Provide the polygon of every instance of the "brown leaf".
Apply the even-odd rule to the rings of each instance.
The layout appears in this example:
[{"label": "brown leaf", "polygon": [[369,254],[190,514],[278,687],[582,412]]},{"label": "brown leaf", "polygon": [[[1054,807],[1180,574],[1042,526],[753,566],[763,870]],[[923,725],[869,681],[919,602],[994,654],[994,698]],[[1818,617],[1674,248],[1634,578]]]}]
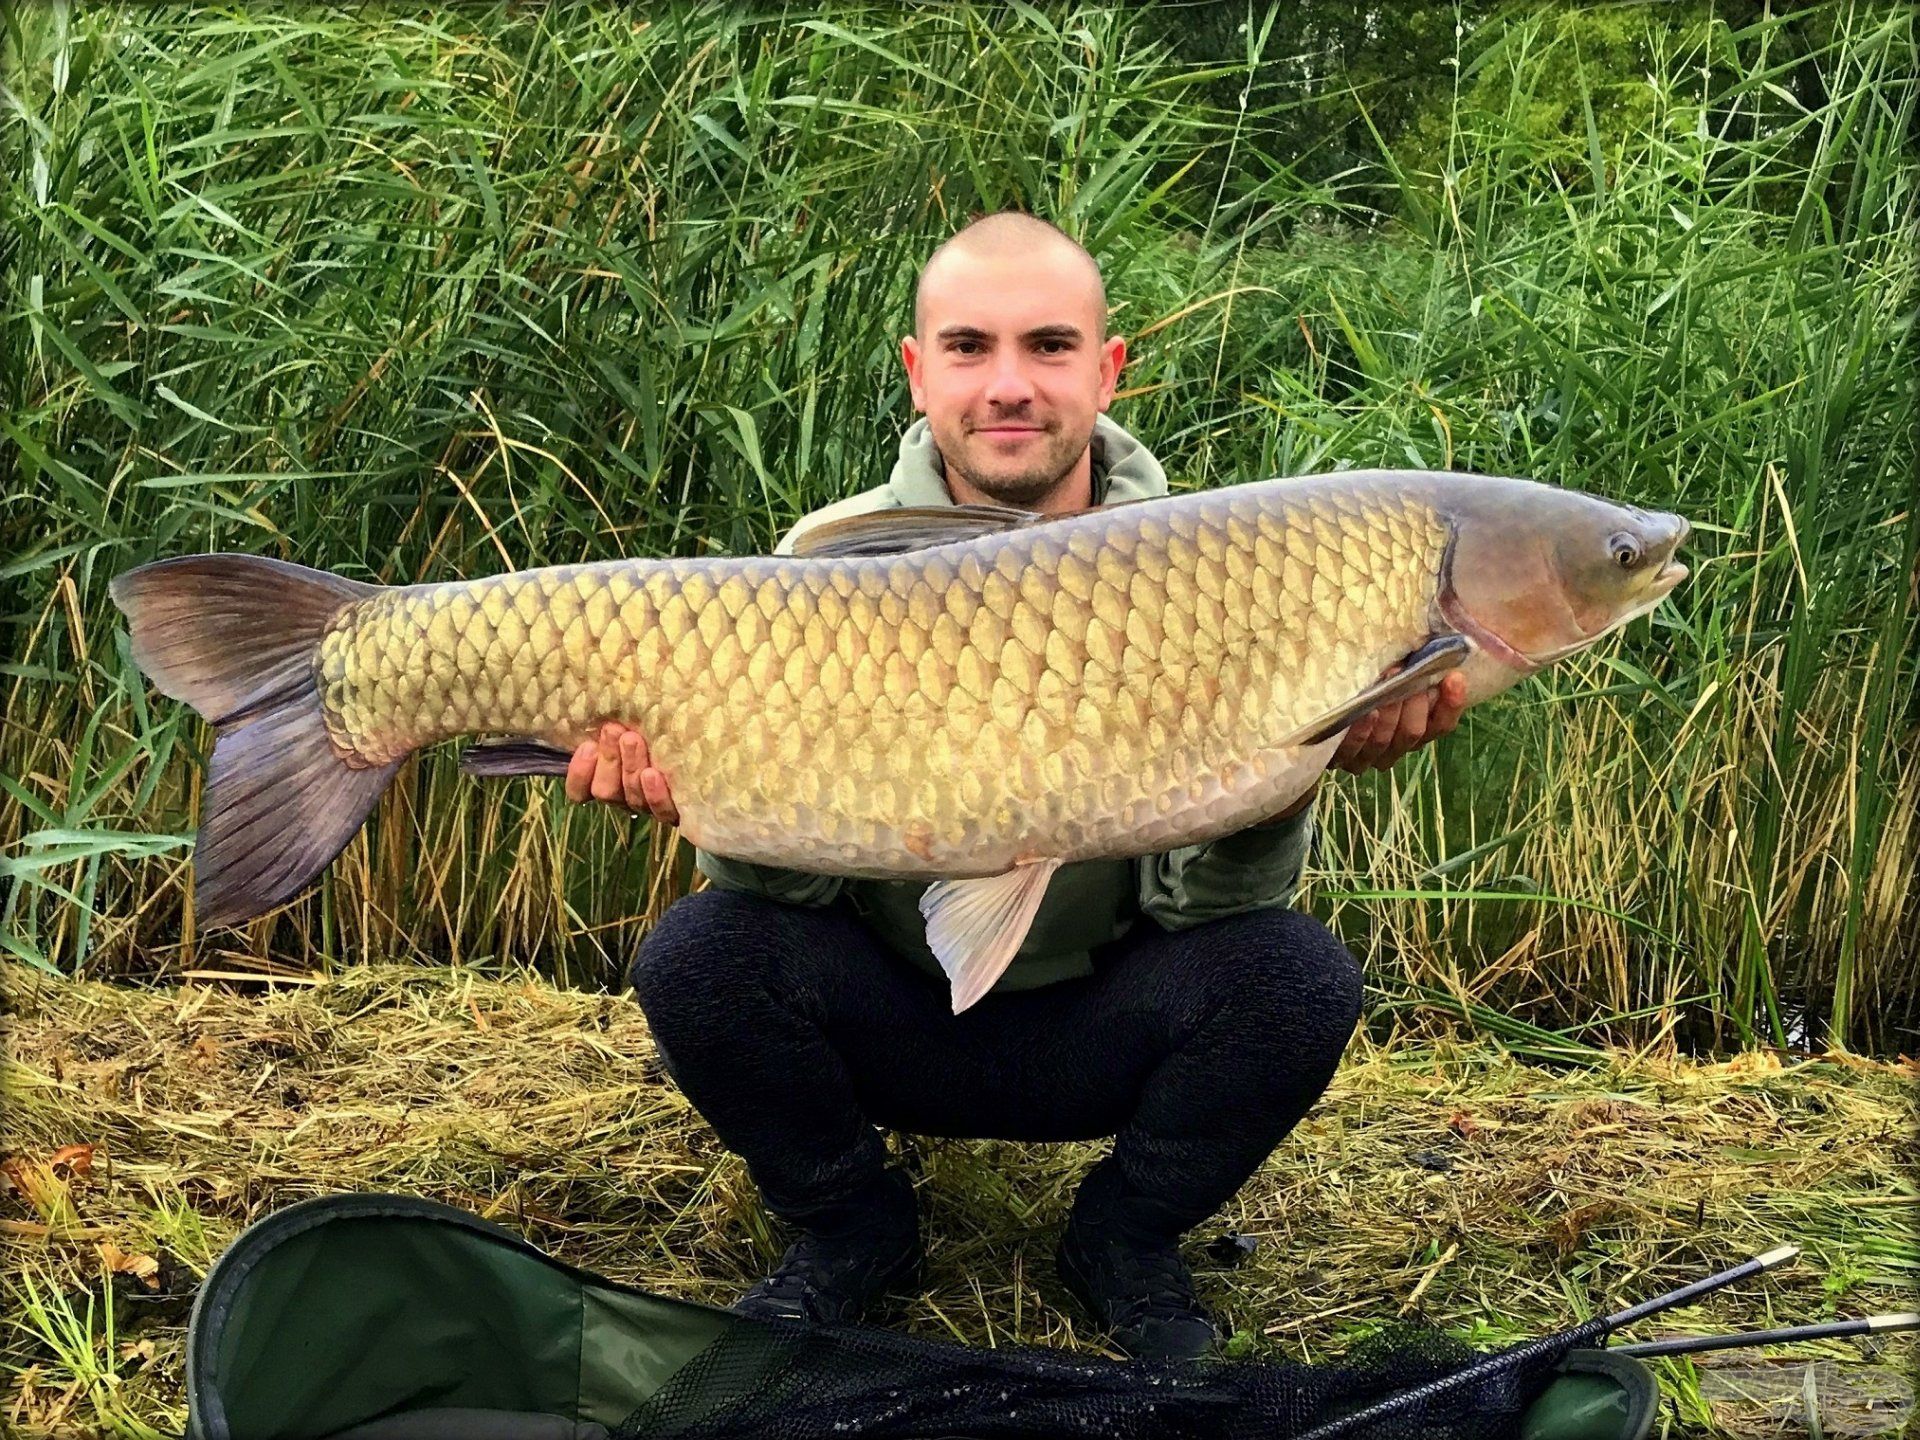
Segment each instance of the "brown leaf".
[{"label": "brown leaf", "polygon": [[49,1166],[56,1174],[64,1167],[72,1178],[82,1178],[90,1175],[95,1151],[94,1145],[77,1143],[64,1146],[54,1152],[49,1160]]},{"label": "brown leaf", "polygon": [[99,1254],[111,1272],[133,1275],[149,1290],[157,1290],[159,1286],[158,1274],[159,1262],[154,1257],[143,1254],[129,1254],[122,1251],[112,1240],[105,1240],[97,1246]]},{"label": "brown leaf", "polygon": [[53,1222],[70,1219],[72,1214],[69,1186],[46,1164],[17,1154],[0,1163],[0,1172],[11,1186],[44,1221]]},{"label": "brown leaf", "polygon": [[202,1034],[189,1049],[197,1060],[211,1061],[217,1058],[222,1047],[219,1042],[210,1035]]},{"label": "brown leaf", "polygon": [[1596,1224],[1611,1218],[1614,1208],[1610,1202],[1595,1202],[1574,1208],[1558,1217],[1549,1227],[1548,1231],[1561,1258],[1566,1258],[1577,1249],[1588,1230]]},{"label": "brown leaf", "polygon": [[1446,1127],[1462,1138],[1470,1138],[1479,1131],[1480,1127],[1466,1111],[1457,1110],[1451,1114],[1446,1122]]}]

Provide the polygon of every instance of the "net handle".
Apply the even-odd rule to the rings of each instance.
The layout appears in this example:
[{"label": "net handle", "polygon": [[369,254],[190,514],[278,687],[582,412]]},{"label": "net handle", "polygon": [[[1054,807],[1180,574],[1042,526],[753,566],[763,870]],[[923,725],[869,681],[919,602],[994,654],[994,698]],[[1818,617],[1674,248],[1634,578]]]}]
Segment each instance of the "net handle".
[{"label": "net handle", "polygon": [[1800,1254],[1800,1247],[1786,1244],[1699,1281],[1694,1281],[1646,1301],[1570,1329],[1490,1357],[1453,1374],[1401,1392],[1365,1408],[1300,1433],[1294,1440],[1331,1440],[1424,1403],[1451,1390],[1490,1378],[1505,1370],[1535,1361],[1585,1347],[1634,1321],[1684,1303],[1777,1266]]}]

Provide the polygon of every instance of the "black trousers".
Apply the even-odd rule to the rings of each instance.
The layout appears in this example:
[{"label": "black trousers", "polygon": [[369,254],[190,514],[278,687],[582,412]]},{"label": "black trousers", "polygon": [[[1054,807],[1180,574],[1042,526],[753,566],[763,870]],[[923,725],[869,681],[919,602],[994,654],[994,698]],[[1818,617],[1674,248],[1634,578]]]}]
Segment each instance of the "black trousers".
[{"label": "black trousers", "polygon": [[629,975],[670,1074],[727,1148],[742,1156],[770,1211],[800,1225],[823,1224],[877,1182],[886,1152],[875,1125],[916,1134],[1040,1141],[1116,1137],[1095,1186],[1135,1230],[1167,1239],[1199,1223],[1226,1202],[1325,1090],[1356,1024],[1362,995],[1359,969],[1340,941],[1315,919],[1292,910],[1260,910],[1169,933],[1144,917],[1120,940],[1095,952],[1095,975],[1022,992],[991,993],[959,1017],[952,1014],[946,986],[890,953],[844,899],[813,909],[711,888],[676,902],[646,939]]}]

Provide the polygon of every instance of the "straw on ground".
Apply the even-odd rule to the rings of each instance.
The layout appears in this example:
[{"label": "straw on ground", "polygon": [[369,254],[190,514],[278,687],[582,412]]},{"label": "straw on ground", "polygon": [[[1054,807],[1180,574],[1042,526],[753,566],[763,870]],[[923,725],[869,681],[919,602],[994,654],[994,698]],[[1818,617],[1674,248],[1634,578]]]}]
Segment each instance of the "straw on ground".
[{"label": "straw on ground", "polygon": [[[567,1260],[673,1295],[726,1304],[782,1246],[743,1173],[663,1074],[642,1017],[629,997],[561,990],[533,975],[361,966],[269,986],[196,981],[152,990],[66,981],[12,965],[0,971],[10,1005],[0,1242],[12,1323],[0,1357],[13,1373],[0,1413],[19,1426],[179,1427],[185,1308],[194,1285],[239,1228],[292,1199],[344,1189],[422,1194],[492,1217]],[[1910,1142],[1920,1111],[1914,1068],[1836,1055],[1792,1061],[1759,1051],[1714,1064],[1627,1055],[1597,1066],[1541,1068],[1485,1044],[1434,1049],[1358,1038],[1328,1094],[1229,1208],[1193,1235],[1189,1251],[1240,1352],[1323,1359],[1385,1320],[1419,1315],[1485,1347],[1529,1337],[1647,1296],[1788,1240],[1807,1252],[1793,1267],[1662,1319],[1660,1331],[1720,1331],[1909,1308],[1920,1261],[1920,1183]],[[916,1140],[900,1147],[918,1180],[930,1249],[926,1288],[880,1318],[976,1343],[1096,1344],[1053,1283],[1050,1244],[1076,1182],[1100,1147]],[[1686,1362],[1661,1361],[1677,1395],[1703,1419]],[[1859,1342],[1831,1341],[1798,1353],[1856,1358]],[[1910,1335],[1877,1342],[1889,1357],[1920,1358]],[[1242,1264],[1228,1233],[1259,1242]]]}]

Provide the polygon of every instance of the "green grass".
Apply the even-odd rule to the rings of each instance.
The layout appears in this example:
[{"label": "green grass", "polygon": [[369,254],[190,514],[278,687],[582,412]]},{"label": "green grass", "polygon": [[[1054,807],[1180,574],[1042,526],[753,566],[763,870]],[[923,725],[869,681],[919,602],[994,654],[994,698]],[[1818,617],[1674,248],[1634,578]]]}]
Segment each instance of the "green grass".
[{"label": "green grass", "polygon": [[[1516,7],[1474,23],[1416,113],[1388,123],[1382,86],[1293,83],[1293,22],[1255,12],[1243,33],[1199,10],[1011,8],[473,7],[341,17],[317,8],[42,6],[7,12],[1,419],[11,470],[0,528],[4,615],[0,943],[60,972],[135,973],[378,957],[538,963],[566,981],[606,982],[685,877],[686,855],[636,821],[569,808],[546,786],[476,788],[425,755],[314,895],[240,932],[200,933],[186,891],[204,727],[145,688],[129,664],[105,582],[151,557],[236,548],[399,583],[606,556],[762,550],[801,511],[880,480],[910,409],[895,353],[917,265],[971,210],[1017,203],[1056,218],[1095,250],[1133,355],[1115,417],[1152,443],[1182,488],[1356,465],[1444,466],[1532,476],[1690,515],[1697,571],[1653,621],[1470,717],[1454,739],[1384,777],[1332,786],[1326,844],[1305,903],[1334,918],[1407,1021],[1447,1011],[1542,1044],[1812,1042],[1909,1051],[1920,1015],[1914,566],[1915,34],[1907,6],[1810,5],[1770,19],[1702,6]],[[1359,161],[1297,141],[1322,129],[1372,144]]]},{"label": "green grass", "polygon": [[154,1408],[145,1395],[129,1400],[126,1383],[139,1368],[138,1356],[125,1352],[116,1340],[110,1276],[102,1275],[100,1294],[89,1291],[77,1295],[63,1290],[48,1270],[30,1264],[4,1283],[14,1335],[7,1350],[35,1348],[42,1357],[36,1364],[4,1366],[13,1372],[12,1389],[59,1389],[58,1414],[63,1426],[85,1425],[85,1434],[116,1437],[120,1440],[163,1440],[169,1432],[179,1434],[185,1418],[179,1411],[160,1417],[169,1430],[156,1429],[140,1411]]}]

